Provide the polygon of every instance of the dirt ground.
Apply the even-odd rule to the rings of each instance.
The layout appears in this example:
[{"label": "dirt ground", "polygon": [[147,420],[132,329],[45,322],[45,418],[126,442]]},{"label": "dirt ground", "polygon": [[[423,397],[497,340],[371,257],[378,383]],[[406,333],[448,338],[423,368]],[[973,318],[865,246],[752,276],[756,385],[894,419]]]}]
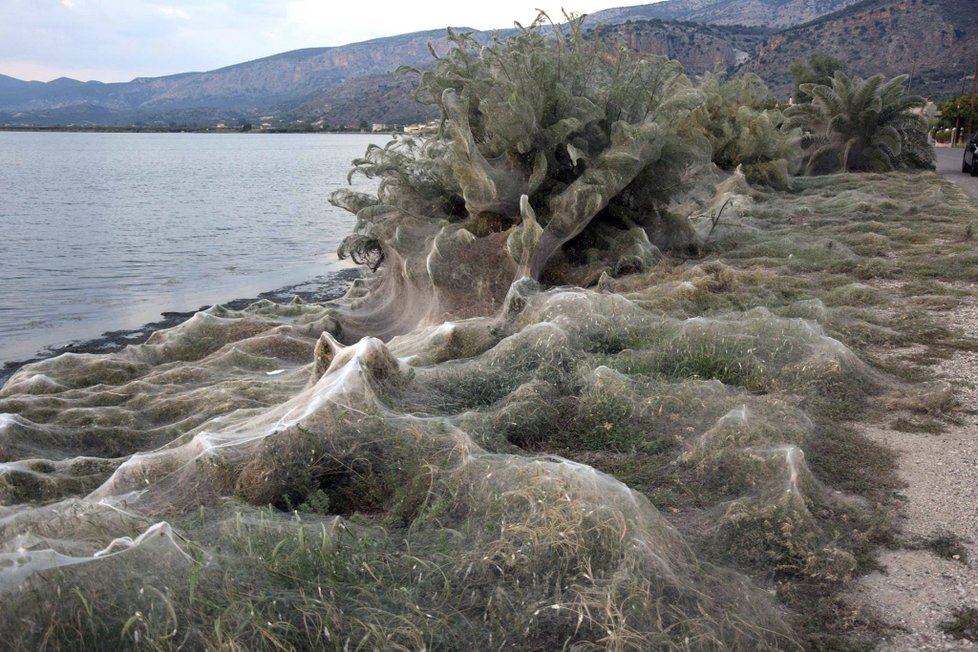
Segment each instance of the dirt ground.
[{"label": "dirt ground", "polygon": [[[854,607],[876,617],[889,628],[887,637],[879,643],[879,649],[887,651],[936,650],[977,650],[978,642],[953,638],[942,631],[941,624],[950,621],[954,610],[969,607],[978,608],[978,385],[978,353],[958,352],[934,368],[939,377],[952,384],[960,407],[960,423],[948,426],[943,434],[898,432],[882,425],[864,425],[861,430],[875,442],[896,451],[899,456],[899,474],[906,483],[900,517],[904,544],[950,533],[958,541],[965,554],[955,553],[944,559],[930,549],[901,549],[884,551],[880,559],[885,571],[872,573],[858,581],[849,598]],[[948,322],[970,338],[978,338],[978,305],[971,304],[948,314]]]}]

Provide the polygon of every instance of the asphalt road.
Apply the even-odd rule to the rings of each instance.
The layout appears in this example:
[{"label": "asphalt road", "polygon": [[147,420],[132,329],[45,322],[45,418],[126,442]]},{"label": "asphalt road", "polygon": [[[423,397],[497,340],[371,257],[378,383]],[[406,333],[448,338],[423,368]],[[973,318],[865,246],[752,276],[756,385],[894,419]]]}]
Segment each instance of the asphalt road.
[{"label": "asphalt road", "polygon": [[937,162],[937,172],[959,186],[968,196],[978,198],[978,177],[972,177],[968,174],[961,172],[963,149],[936,148]]}]

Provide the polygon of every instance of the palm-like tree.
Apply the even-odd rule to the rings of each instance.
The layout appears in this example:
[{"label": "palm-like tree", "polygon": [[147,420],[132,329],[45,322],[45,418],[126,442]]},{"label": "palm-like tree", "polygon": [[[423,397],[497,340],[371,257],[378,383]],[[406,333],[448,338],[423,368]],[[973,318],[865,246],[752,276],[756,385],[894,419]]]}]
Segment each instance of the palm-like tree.
[{"label": "palm-like tree", "polygon": [[911,110],[924,105],[923,97],[906,95],[904,88],[906,74],[887,81],[881,74],[864,80],[838,71],[829,85],[803,84],[801,89],[813,97],[812,103],[791,106],[785,112],[785,128],[800,128],[805,134],[803,144],[806,150],[806,170],[809,174],[856,170],[867,171],[887,171],[902,167],[932,166],[933,157],[926,142],[926,124]]}]

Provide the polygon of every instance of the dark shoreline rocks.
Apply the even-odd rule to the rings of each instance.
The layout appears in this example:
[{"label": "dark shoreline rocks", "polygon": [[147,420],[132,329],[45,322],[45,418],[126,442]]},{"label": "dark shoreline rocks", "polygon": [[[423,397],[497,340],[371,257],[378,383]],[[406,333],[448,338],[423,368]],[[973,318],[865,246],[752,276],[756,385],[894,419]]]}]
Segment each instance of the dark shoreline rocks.
[{"label": "dark shoreline rocks", "polygon": [[[24,366],[65,353],[107,353],[122,350],[125,346],[144,343],[153,332],[177,326],[198,312],[212,307],[205,305],[194,310],[183,312],[163,312],[159,321],[148,323],[138,328],[107,331],[97,338],[45,349],[35,356],[27,360],[6,362],[0,370],[0,389],[17,370]],[[267,300],[282,304],[287,303],[297,297],[306,302],[323,302],[341,297],[361,274],[359,267],[329,273],[304,282],[261,293],[255,298],[240,298],[220,304],[232,310],[240,310],[259,300]]]}]

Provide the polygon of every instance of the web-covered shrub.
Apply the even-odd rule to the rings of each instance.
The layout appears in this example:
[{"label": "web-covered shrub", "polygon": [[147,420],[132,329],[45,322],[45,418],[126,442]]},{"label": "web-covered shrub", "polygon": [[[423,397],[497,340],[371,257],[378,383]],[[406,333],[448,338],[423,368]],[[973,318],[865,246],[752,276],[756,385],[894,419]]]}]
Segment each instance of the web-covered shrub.
[{"label": "web-covered shrub", "polygon": [[766,108],[770,98],[769,91],[760,78],[749,73],[726,81],[713,74],[705,75],[698,88],[704,95],[705,101],[695,114],[711,144],[713,162],[723,170],[733,170],[740,165],[749,182],[784,188],[788,187],[790,175],[797,173],[801,157],[799,142],[800,134],[797,130],[781,128],[784,119],[781,112],[774,108]]},{"label": "web-covered shrub", "polygon": [[710,144],[689,117],[702,100],[678,64],[663,57],[640,58],[624,49],[584,38],[579,17],[544,31],[541,19],[504,40],[497,39],[484,48],[468,34],[450,33],[453,48],[419,79],[419,97],[439,106],[442,116],[439,132],[429,138],[399,137],[382,147],[371,146],[352,171],[380,181],[376,196],[343,190],[332,195],[331,202],[357,215],[354,233],[343,241],[338,253],[377,268],[383,261],[382,280],[370,290],[378,303],[392,287],[414,294],[428,316],[487,314],[498,305],[512,281],[524,275],[554,283],[593,283],[603,271],[635,271],[655,261],[664,249],[684,253],[699,246],[686,218],[667,211],[670,202],[695,189],[709,169]]}]

